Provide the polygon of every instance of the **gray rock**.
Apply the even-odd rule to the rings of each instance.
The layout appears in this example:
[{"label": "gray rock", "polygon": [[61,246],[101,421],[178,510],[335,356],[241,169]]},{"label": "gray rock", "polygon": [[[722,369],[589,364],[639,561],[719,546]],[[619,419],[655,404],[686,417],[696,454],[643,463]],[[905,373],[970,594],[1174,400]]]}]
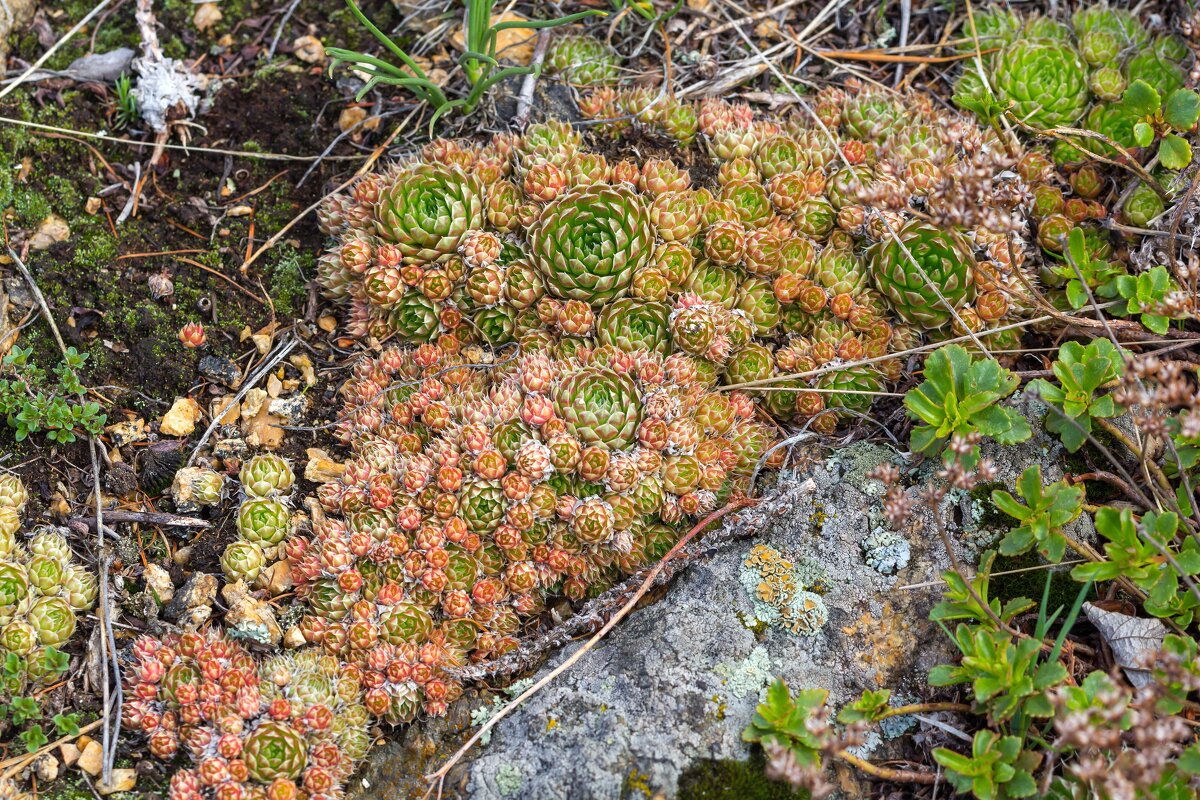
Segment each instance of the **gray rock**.
[{"label": "gray rock", "polygon": [[211,615],[211,606],[216,597],[218,588],[218,580],[214,575],[203,573],[194,573],[174,595],[170,602],[163,609],[163,617],[169,620],[181,620],[186,616],[193,618],[198,616],[195,612],[199,609],[206,609]]},{"label": "gray rock", "polygon": [[[794,688],[826,688],[833,712],[866,689],[890,688],[896,702],[915,702],[931,695],[926,680],[930,667],[956,659],[951,643],[927,615],[941,595],[940,576],[950,565],[932,513],[920,506],[903,530],[890,532],[882,515],[883,484],[865,477],[881,462],[899,465],[912,499],[937,470],[937,462],[909,464],[905,453],[857,442],[802,474],[788,476],[740,521],[708,534],[707,542],[723,542],[681,574],[662,599],[633,613],[572,667],[495,726],[488,741],[475,747],[448,775],[444,796],[483,800],[619,800],[634,783],[648,796],[676,797],[680,777],[699,760],[746,759],[751,752],[740,739],[764,688],[777,676]],[[451,708],[449,719],[419,721],[405,730],[402,738],[376,751],[350,791],[360,800],[422,793],[422,776],[444,763],[472,729],[463,723],[464,707],[476,726],[509,701],[501,694],[490,703],[464,699]],[[758,588],[746,556],[761,544],[791,563],[790,573],[802,588],[814,590],[828,620],[812,635],[796,635],[749,590]],[[1034,433],[1028,442],[1004,448],[985,442],[983,455],[996,465],[996,483],[1010,489],[1029,464],[1041,464],[1046,482],[1062,479],[1062,444],[1040,426],[1046,407],[1035,397],[1019,394],[1011,404],[1030,420]],[[1003,533],[984,486],[978,492],[951,492],[938,511],[958,558],[969,565]],[[943,731],[912,719],[901,718],[870,737],[857,754],[876,759],[903,755],[904,732],[936,745],[947,743]],[[844,798],[868,796],[871,789],[850,772],[837,775]],[[583,645],[577,641],[550,658],[530,679],[543,677]],[[888,532],[886,555],[864,545],[878,532]],[[1072,533],[1085,539],[1094,535],[1089,523],[1080,522]]]},{"label": "gray rock", "polygon": [[[923,696],[928,669],[953,657],[945,636],[927,617],[938,596],[936,587],[901,590],[902,584],[935,582],[949,562],[937,536],[907,534],[911,560],[894,575],[886,576],[867,565],[859,542],[880,517],[882,485],[862,477],[880,462],[900,460],[895,451],[859,443],[806,474],[785,479],[769,498],[743,515],[742,526],[755,535],[726,544],[684,572],[661,600],[630,615],[600,645],[497,725],[487,746],[477,747],[465,774],[447,785],[473,800],[560,800],[564,798],[619,800],[632,774],[651,792],[674,798],[680,776],[698,759],[746,759],[750,751],[740,738],[764,689],[777,676],[793,687],[824,687],[834,710],[866,689],[887,688],[907,697]],[[762,622],[761,606],[743,585],[746,555],[757,545],[766,545],[794,563],[796,575],[811,575],[829,619],[813,636],[801,635]],[[428,740],[423,755],[400,743],[376,753],[366,773],[371,788],[356,787],[358,798],[404,796],[422,772],[431,772]],[[532,678],[542,677],[582,645],[575,643],[553,657]],[[420,722],[405,741],[419,741],[433,725]]]},{"label": "gray rock", "polygon": [[242,377],[241,370],[236,363],[227,358],[214,355],[206,355],[199,360],[198,370],[202,375],[231,389],[235,389],[240,382]]}]

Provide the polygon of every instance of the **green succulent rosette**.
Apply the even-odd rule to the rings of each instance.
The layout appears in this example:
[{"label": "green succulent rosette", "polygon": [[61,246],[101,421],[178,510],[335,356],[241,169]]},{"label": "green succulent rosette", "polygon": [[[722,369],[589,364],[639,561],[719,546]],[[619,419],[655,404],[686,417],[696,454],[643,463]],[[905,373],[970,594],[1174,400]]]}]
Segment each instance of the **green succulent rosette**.
[{"label": "green succulent rosette", "polygon": [[464,485],[459,493],[459,512],[470,531],[481,535],[489,533],[495,529],[503,519],[508,503],[498,482],[489,481],[474,481]]},{"label": "green succulent rosette", "polygon": [[419,645],[427,641],[434,629],[433,619],[427,611],[411,603],[402,603],[391,607],[385,612],[381,620],[381,636],[387,642],[397,646],[405,644]]},{"label": "green succulent rosette", "polygon": [[837,408],[866,413],[876,396],[870,393],[877,393],[883,390],[882,376],[871,365],[861,365],[823,373],[817,378],[817,387],[823,390],[825,404],[827,408]]},{"label": "green succulent rosette", "polygon": [[268,784],[278,778],[293,780],[300,777],[307,763],[307,745],[303,736],[289,724],[268,720],[259,723],[246,739],[242,756],[250,776],[259,783]]},{"label": "green succulent rosette", "polygon": [[43,597],[33,604],[28,614],[28,622],[37,633],[39,642],[44,646],[57,647],[66,643],[74,632],[76,625],[76,614],[66,600],[60,597]]},{"label": "green succulent rosette", "polygon": [[721,266],[709,261],[701,261],[688,275],[682,287],[683,291],[695,294],[705,301],[731,309],[735,306],[742,278],[737,270]]},{"label": "green succulent rosette", "polygon": [[237,526],[239,534],[245,541],[268,546],[279,545],[289,533],[290,521],[287,509],[281,502],[265,498],[256,498],[243,503],[239,509],[237,517]]},{"label": "green succulent rosette", "polygon": [[408,263],[421,264],[443,261],[455,253],[462,238],[469,230],[482,227],[484,219],[483,190],[477,179],[449,165],[421,163],[405,166],[396,172],[391,182],[384,189],[375,207],[375,226],[378,237],[397,246]]},{"label": "green succulent rosette", "polygon": [[974,259],[970,245],[960,234],[915,220],[908,223],[897,232],[897,237],[904,247],[890,237],[871,247],[868,252],[871,275],[878,290],[890,300],[894,310],[904,321],[927,328],[938,328],[950,321],[953,315],[947,305],[957,309],[974,297],[973,269]]},{"label": "green succulent rosette", "polygon": [[653,253],[655,231],[646,201],[626,186],[609,186],[597,184],[569,191],[549,203],[529,233],[530,258],[539,271],[549,292],[560,298],[581,300],[593,304],[605,303],[623,296],[629,291],[634,272],[647,264]]},{"label": "green succulent rosette", "polygon": [[1072,125],[1084,115],[1090,101],[1087,69],[1077,51],[1069,43],[1045,38],[1032,38],[1018,41],[998,54],[991,74],[993,89],[1015,117],[1025,124],[1038,129],[1045,129]]},{"label": "green succulent rosette", "polygon": [[610,46],[591,36],[584,34],[569,34],[557,38],[544,62],[549,73],[559,75],[570,84],[581,86],[609,85],[616,82],[620,72],[620,57]]},{"label": "green succulent rosette", "polygon": [[242,579],[249,583],[257,579],[266,565],[266,558],[261,547],[257,542],[241,540],[233,542],[227,546],[220,561],[225,576],[231,583]]},{"label": "green succulent rosette", "polygon": [[666,303],[637,300],[632,298],[622,298],[606,304],[597,316],[595,335],[599,344],[613,346],[625,352],[649,351],[665,356],[670,352],[669,330],[667,325],[670,309]]},{"label": "green succulent rosette", "polygon": [[256,498],[265,498],[278,494],[286,494],[295,483],[295,474],[285,459],[275,454],[261,454],[253,457],[244,463],[239,474],[239,480],[247,494]]},{"label": "green succulent rosette", "polygon": [[641,419],[641,399],[632,378],[605,368],[586,367],[563,378],[553,392],[553,400],[556,413],[565,423],[568,431],[586,446],[597,445],[613,450],[625,450],[634,444],[636,431]]},{"label": "green succulent rosette", "polygon": [[387,315],[387,325],[399,340],[414,343],[433,341],[440,329],[437,304],[419,291],[409,289]]}]

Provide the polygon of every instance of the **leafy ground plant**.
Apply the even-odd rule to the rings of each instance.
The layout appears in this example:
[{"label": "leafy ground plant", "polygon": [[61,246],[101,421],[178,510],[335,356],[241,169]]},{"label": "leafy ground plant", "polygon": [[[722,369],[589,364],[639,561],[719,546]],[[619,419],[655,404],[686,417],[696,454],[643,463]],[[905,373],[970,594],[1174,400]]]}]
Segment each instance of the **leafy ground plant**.
[{"label": "leafy ground plant", "polygon": [[5,415],[17,441],[24,441],[30,434],[44,432],[49,441],[64,444],[74,442],[79,432],[98,436],[107,420],[98,402],[86,400],[87,391],[81,382],[78,371],[86,364],[87,354],[79,353],[73,346],[67,349],[61,362],[49,373],[31,360],[31,349],[15,346],[3,360],[3,376],[0,380],[0,413]]},{"label": "leafy ground plant", "polygon": [[331,68],[343,62],[370,77],[356,96],[359,100],[378,85],[392,85],[406,88],[434,109],[430,130],[445,115],[454,111],[467,115],[473,113],[491,88],[506,78],[534,73],[541,68],[535,65],[502,67],[498,59],[505,55],[497,50],[498,34],[506,30],[518,29],[533,30],[569,24],[604,12],[593,10],[580,12],[549,20],[523,20],[494,21],[495,3],[490,0],[466,0],[463,4],[463,30],[465,34],[465,48],[458,61],[469,86],[467,96],[450,98],[443,90],[398,43],[375,25],[352,0],[345,0],[353,15],[397,59],[396,63],[360,52],[333,47],[326,50],[332,58]]}]

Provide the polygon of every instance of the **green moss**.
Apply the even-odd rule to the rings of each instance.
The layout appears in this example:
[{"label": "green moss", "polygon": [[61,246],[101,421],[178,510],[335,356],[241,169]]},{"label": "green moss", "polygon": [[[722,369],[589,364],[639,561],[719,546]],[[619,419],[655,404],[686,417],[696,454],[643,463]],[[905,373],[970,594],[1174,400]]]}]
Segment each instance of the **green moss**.
[{"label": "green moss", "polygon": [[306,277],[315,274],[316,260],[314,253],[300,252],[289,245],[280,245],[273,261],[266,269],[265,284],[275,306],[276,312],[280,317],[294,317],[298,315],[307,301]]},{"label": "green moss", "polygon": [[706,760],[696,762],[680,777],[677,796],[678,800],[808,800],[810,793],[796,790],[785,784],[768,781],[764,775],[765,760],[757,749],[748,761],[730,760],[716,761]]},{"label": "green moss", "polygon": [[1074,602],[1082,586],[1071,578],[1067,567],[1049,567],[1041,570],[1036,567],[1046,567],[1048,563],[1034,550],[1018,556],[998,556],[993,565],[993,573],[1026,570],[1014,574],[994,575],[991,580],[992,596],[1004,603],[1015,598],[1024,597],[1040,603],[1047,578],[1051,581],[1048,605],[1048,612],[1053,613],[1055,609],[1062,607],[1064,615]]},{"label": "green moss", "polygon": [[969,495],[973,502],[973,510],[976,515],[974,521],[977,528],[984,529],[1007,529],[1013,526],[1014,520],[998,509],[992,501],[992,492],[997,489],[1006,489],[1005,484],[998,482],[992,482],[978,485],[970,491]]}]

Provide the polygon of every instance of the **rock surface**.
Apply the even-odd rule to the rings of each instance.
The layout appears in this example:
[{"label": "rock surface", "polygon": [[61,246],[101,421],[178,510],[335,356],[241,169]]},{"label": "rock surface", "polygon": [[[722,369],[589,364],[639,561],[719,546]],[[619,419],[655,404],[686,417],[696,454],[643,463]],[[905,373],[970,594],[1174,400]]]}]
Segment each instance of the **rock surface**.
[{"label": "rock surface", "polygon": [[[735,539],[693,563],[657,602],[635,611],[579,662],[512,713],[448,775],[443,796],[488,800],[624,800],[628,798],[677,797],[680,778],[699,761],[747,760],[751,752],[740,738],[764,687],[777,676],[794,688],[825,687],[833,711],[866,689],[890,688],[895,702],[912,702],[932,696],[925,680],[930,667],[954,659],[949,639],[927,617],[940,595],[940,576],[950,562],[928,511],[884,541],[905,551],[904,558],[884,558],[871,549],[887,529],[882,516],[882,485],[865,477],[878,463],[897,463],[912,496],[929,478],[937,464],[908,468],[901,453],[861,442],[842,449],[822,463],[784,479],[759,505],[741,516],[754,535]],[[421,797],[422,776],[439,768],[477,726],[510,698],[502,693],[490,701],[468,697],[453,706],[447,719],[424,719],[375,752],[351,786],[352,798]],[[763,605],[747,590],[758,588],[745,562],[751,550],[762,545],[788,560],[817,594],[828,618],[814,635],[806,636],[763,621]],[[953,492],[942,505],[942,518],[960,559],[971,565],[1002,529],[984,492]],[[985,444],[984,455],[996,465],[997,483],[1010,488],[1028,464],[1042,463],[1047,482],[1061,478],[1059,443],[1034,423],[1034,436],[1021,446],[1002,448]],[[899,754],[904,744],[886,738],[908,731],[940,745],[947,741],[941,730],[904,718],[902,723],[866,742],[862,755],[879,759]],[[867,797],[871,790],[853,773],[837,774],[843,797]],[[1012,404],[1035,423],[1045,412],[1037,398],[1020,397]],[[551,657],[531,678],[542,678],[583,644],[579,641]],[[885,575],[869,564],[887,564]],[[527,683],[508,689],[514,697]]]}]

